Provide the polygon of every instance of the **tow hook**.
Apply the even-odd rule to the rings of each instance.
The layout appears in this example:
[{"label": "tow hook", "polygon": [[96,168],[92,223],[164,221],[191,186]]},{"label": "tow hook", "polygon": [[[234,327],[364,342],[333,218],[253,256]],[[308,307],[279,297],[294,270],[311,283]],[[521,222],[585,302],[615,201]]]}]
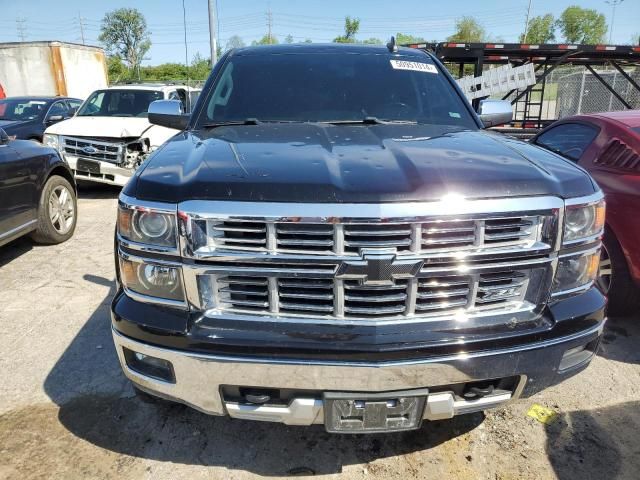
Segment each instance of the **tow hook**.
[{"label": "tow hook", "polygon": [[490,384],[486,386],[472,386],[463,392],[463,397],[468,400],[473,400],[480,399],[488,395],[491,395],[494,391],[494,385]]}]

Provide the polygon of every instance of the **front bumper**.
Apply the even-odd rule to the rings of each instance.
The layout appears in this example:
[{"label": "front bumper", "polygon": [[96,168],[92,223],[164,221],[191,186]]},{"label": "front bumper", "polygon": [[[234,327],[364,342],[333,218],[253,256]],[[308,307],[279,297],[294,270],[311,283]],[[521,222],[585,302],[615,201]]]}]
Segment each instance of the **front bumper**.
[{"label": "front bumper", "polygon": [[134,170],[120,167],[112,163],[93,159],[88,159],[99,164],[100,166],[100,173],[95,173],[77,170],[77,165],[78,157],[72,156],[74,155],[65,154],[65,158],[73,172],[77,180],[100,183],[118,186],[124,186],[134,173]]},{"label": "front bumper", "polygon": [[[426,388],[430,390],[423,418],[434,420],[496,407],[520,396],[527,396],[565,379],[585,368],[595,354],[605,321],[578,333],[516,347],[416,360],[369,363],[361,362],[257,358],[196,353],[149,345],[126,336],[114,329],[113,336],[118,356],[125,374],[131,381],[144,391],[189,405],[205,413],[257,420],[277,421],[287,424],[305,425],[323,422],[322,393],[327,391],[373,393]],[[223,392],[225,386],[296,390],[305,392],[293,398],[285,405],[256,405],[225,399]],[[175,382],[166,382],[144,375],[129,367],[125,358],[124,349],[168,361],[172,365]],[[449,386],[517,376],[518,380],[510,391],[498,390],[493,394],[474,400],[465,400]],[[585,345],[589,347],[576,357],[568,358],[568,352]]]}]

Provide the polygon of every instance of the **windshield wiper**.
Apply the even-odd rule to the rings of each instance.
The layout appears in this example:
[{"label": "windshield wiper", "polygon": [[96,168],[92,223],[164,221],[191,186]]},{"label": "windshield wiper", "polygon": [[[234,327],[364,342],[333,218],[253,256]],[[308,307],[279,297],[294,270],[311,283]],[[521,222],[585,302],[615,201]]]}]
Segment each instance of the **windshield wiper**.
[{"label": "windshield wiper", "polygon": [[354,125],[363,124],[367,125],[382,124],[415,124],[418,122],[406,120],[382,120],[374,116],[367,116],[360,120],[335,120],[331,121],[321,122],[319,123],[326,123],[336,125]]},{"label": "windshield wiper", "polygon": [[258,125],[262,122],[256,118],[248,118],[244,120],[232,121],[227,121],[207,123],[201,126],[203,128],[214,128],[226,126],[247,125]]}]

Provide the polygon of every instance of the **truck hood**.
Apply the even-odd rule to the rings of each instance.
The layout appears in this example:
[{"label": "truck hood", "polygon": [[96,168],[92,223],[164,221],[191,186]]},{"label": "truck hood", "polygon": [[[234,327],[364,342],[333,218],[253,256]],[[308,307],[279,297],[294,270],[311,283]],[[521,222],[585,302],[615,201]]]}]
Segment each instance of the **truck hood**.
[{"label": "truck hood", "polygon": [[290,202],[366,203],[437,200],[447,193],[456,193],[468,198],[489,198],[537,195],[556,195],[564,198],[591,194],[597,188],[586,172],[551,152],[495,133],[425,125],[334,125],[302,123],[218,127],[207,131],[182,132],[152,155],[144,168],[140,169],[123,192],[141,199],[169,202],[179,202],[192,199],[213,200]]},{"label": "truck hood", "polygon": [[114,138],[139,137],[152,126],[146,118],[128,117],[105,117],[78,116],[55,124],[47,128],[44,133],[73,136]]}]

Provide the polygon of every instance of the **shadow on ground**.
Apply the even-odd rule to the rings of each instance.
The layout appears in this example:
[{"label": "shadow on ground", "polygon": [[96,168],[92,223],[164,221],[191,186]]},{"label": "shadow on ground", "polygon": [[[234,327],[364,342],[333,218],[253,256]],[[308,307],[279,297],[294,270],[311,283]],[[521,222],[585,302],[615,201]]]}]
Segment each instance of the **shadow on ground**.
[{"label": "shadow on ground", "polygon": [[638,315],[631,317],[612,317],[607,321],[598,355],[608,359],[626,363],[640,364],[640,317]]},{"label": "shadow on ground", "polygon": [[559,420],[547,427],[547,453],[554,470],[559,480],[572,480],[576,479],[591,480],[622,478],[637,478],[640,467],[640,445],[637,434],[640,430],[640,401],[619,404],[611,407],[587,411],[578,411],[562,414]]},{"label": "shadow on ground", "polygon": [[121,191],[122,187],[103,184],[89,183],[81,181],[77,181],[78,191],[78,197],[85,199],[95,199],[112,198],[116,199]]},{"label": "shadow on ground", "polygon": [[24,236],[5,245],[0,248],[0,268],[8,264],[14,260],[30,251],[34,248],[34,243],[29,236]]},{"label": "shadow on ground", "polygon": [[[451,421],[425,423],[421,430],[401,434],[346,436],[327,434],[322,426],[298,427],[234,420],[206,415],[184,406],[162,402],[145,403],[133,395],[133,391],[121,372],[112,342],[110,330],[109,303],[114,289],[91,316],[48,375],[44,385],[46,393],[59,407],[59,422],[75,436],[111,451],[131,456],[189,465],[214,465],[244,470],[261,475],[325,474],[341,472],[344,466],[369,462],[379,458],[391,457],[434,447],[475,428],[485,419],[483,413],[459,417]],[[85,281],[101,284],[112,283],[108,279],[85,274]]]},{"label": "shadow on ground", "polygon": [[[53,368],[45,381],[45,391],[59,407],[58,416],[59,423],[76,437],[108,451],[134,457],[188,465],[218,466],[268,476],[304,475],[340,473],[345,466],[368,463],[381,458],[389,458],[436,447],[479,426],[485,419],[483,414],[466,415],[447,421],[426,423],[421,430],[399,434],[373,435],[329,435],[322,426],[292,427],[208,416],[185,406],[160,402],[146,403],[137,398],[121,372],[111,339],[109,309],[113,289],[91,316]],[[595,411],[581,411],[565,414],[547,429],[547,454],[559,479],[620,478],[631,467],[640,468],[640,445],[637,440],[639,401]],[[617,328],[633,329],[634,346],[615,339],[603,346],[602,354],[610,358],[636,358],[637,353],[637,327],[613,321],[606,331],[615,333]],[[112,282],[108,279],[86,274],[85,281],[106,285]],[[416,461],[417,474],[430,466]],[[446,447],[457,448],[450,442]]]}]

